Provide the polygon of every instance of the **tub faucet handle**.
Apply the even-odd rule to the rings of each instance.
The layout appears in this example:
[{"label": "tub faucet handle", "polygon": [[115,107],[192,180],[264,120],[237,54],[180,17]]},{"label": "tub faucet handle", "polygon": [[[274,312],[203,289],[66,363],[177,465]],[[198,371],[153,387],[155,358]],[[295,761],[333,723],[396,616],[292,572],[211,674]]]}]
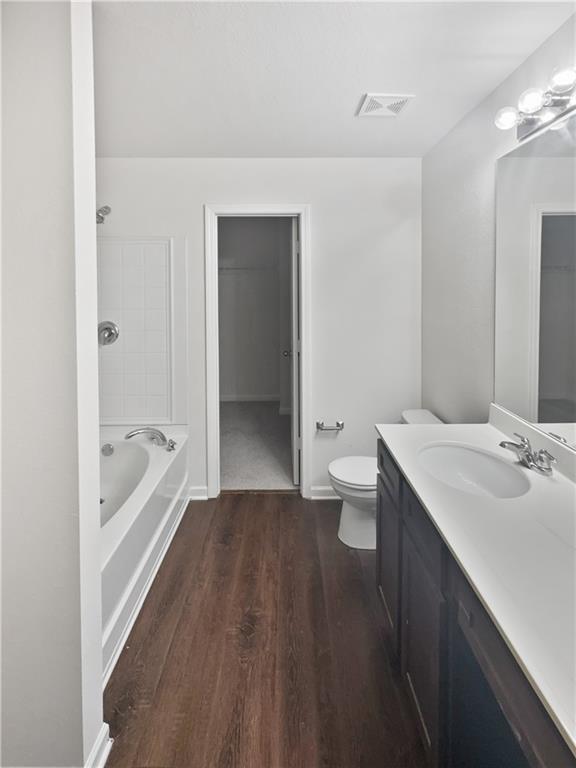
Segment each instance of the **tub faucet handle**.
[{"label": "tub faucet handle", "polygon": [[157,446],[164,447],[168,445],[168,441],[164,433],[155,427],[147,426],[145,427],[138,428],[131,431],[125,435],[125,439],[127,440],[139,435],[147,435],[152,442]]},{"label": "tub faucet handle", "polygon": [[175,450],[177,444],[173,439],[169,439],[167,443],[166,451],[171,452]]}]

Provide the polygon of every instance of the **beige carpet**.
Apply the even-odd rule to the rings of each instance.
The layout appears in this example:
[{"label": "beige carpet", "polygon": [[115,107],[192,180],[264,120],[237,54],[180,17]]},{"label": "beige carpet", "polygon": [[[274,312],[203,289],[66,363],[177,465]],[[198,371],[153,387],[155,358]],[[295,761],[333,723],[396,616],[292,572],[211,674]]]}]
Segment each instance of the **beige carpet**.
[{"label": "beige carpet", "polygon": [[245,403],[227,402],[220,405],[220,433],[221,485],[222,490],[280,490],[293,489],[290,426],[290,416],[279,416],[279,402],[251,402]]}]

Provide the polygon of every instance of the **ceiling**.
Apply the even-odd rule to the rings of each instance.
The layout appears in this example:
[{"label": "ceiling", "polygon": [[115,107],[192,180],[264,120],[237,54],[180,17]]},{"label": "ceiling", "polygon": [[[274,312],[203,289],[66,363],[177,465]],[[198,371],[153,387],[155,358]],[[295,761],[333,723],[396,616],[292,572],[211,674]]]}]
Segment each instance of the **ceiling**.
[{"label": "ceiling", "polygon": [[[94,2],[94,18],[97,152],[99,156],[146,157],[329,157],[422,156],[469,111],[489,94],[570,16],[574,3],[532,2],[487,3],[479,2],[335,2]],[[355,117],[365,92],[412,94],[416,96],[396,119]]]}]

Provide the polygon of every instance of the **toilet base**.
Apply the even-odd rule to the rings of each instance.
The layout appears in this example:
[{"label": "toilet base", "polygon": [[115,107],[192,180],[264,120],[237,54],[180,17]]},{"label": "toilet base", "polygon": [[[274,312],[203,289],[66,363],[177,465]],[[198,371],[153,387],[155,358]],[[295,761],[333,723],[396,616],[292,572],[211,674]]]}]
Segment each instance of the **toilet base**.
[{"label": "toilet base", "polygon": [[351,548],[357,549],[372,550],[376,550],[376,519],[374,510],[358,509],[346,501],[343,501],[338,534],[338,538],[346,545]]}]

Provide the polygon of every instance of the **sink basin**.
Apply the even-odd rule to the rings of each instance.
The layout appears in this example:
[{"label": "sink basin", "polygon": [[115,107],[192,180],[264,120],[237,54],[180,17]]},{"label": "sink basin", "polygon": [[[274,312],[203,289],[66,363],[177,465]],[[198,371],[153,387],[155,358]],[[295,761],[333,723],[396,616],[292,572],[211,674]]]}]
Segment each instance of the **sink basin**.
[{"label": "sink basin", "polygon": [[520,468],[492,453],[467,444],[452,442],[430,444],[422,448],[419,453],[420,464],[431,475],[445,484],[464,492],[475,495],[497,498],[512,498],[522,496],[530,489],[530,480]]}]

